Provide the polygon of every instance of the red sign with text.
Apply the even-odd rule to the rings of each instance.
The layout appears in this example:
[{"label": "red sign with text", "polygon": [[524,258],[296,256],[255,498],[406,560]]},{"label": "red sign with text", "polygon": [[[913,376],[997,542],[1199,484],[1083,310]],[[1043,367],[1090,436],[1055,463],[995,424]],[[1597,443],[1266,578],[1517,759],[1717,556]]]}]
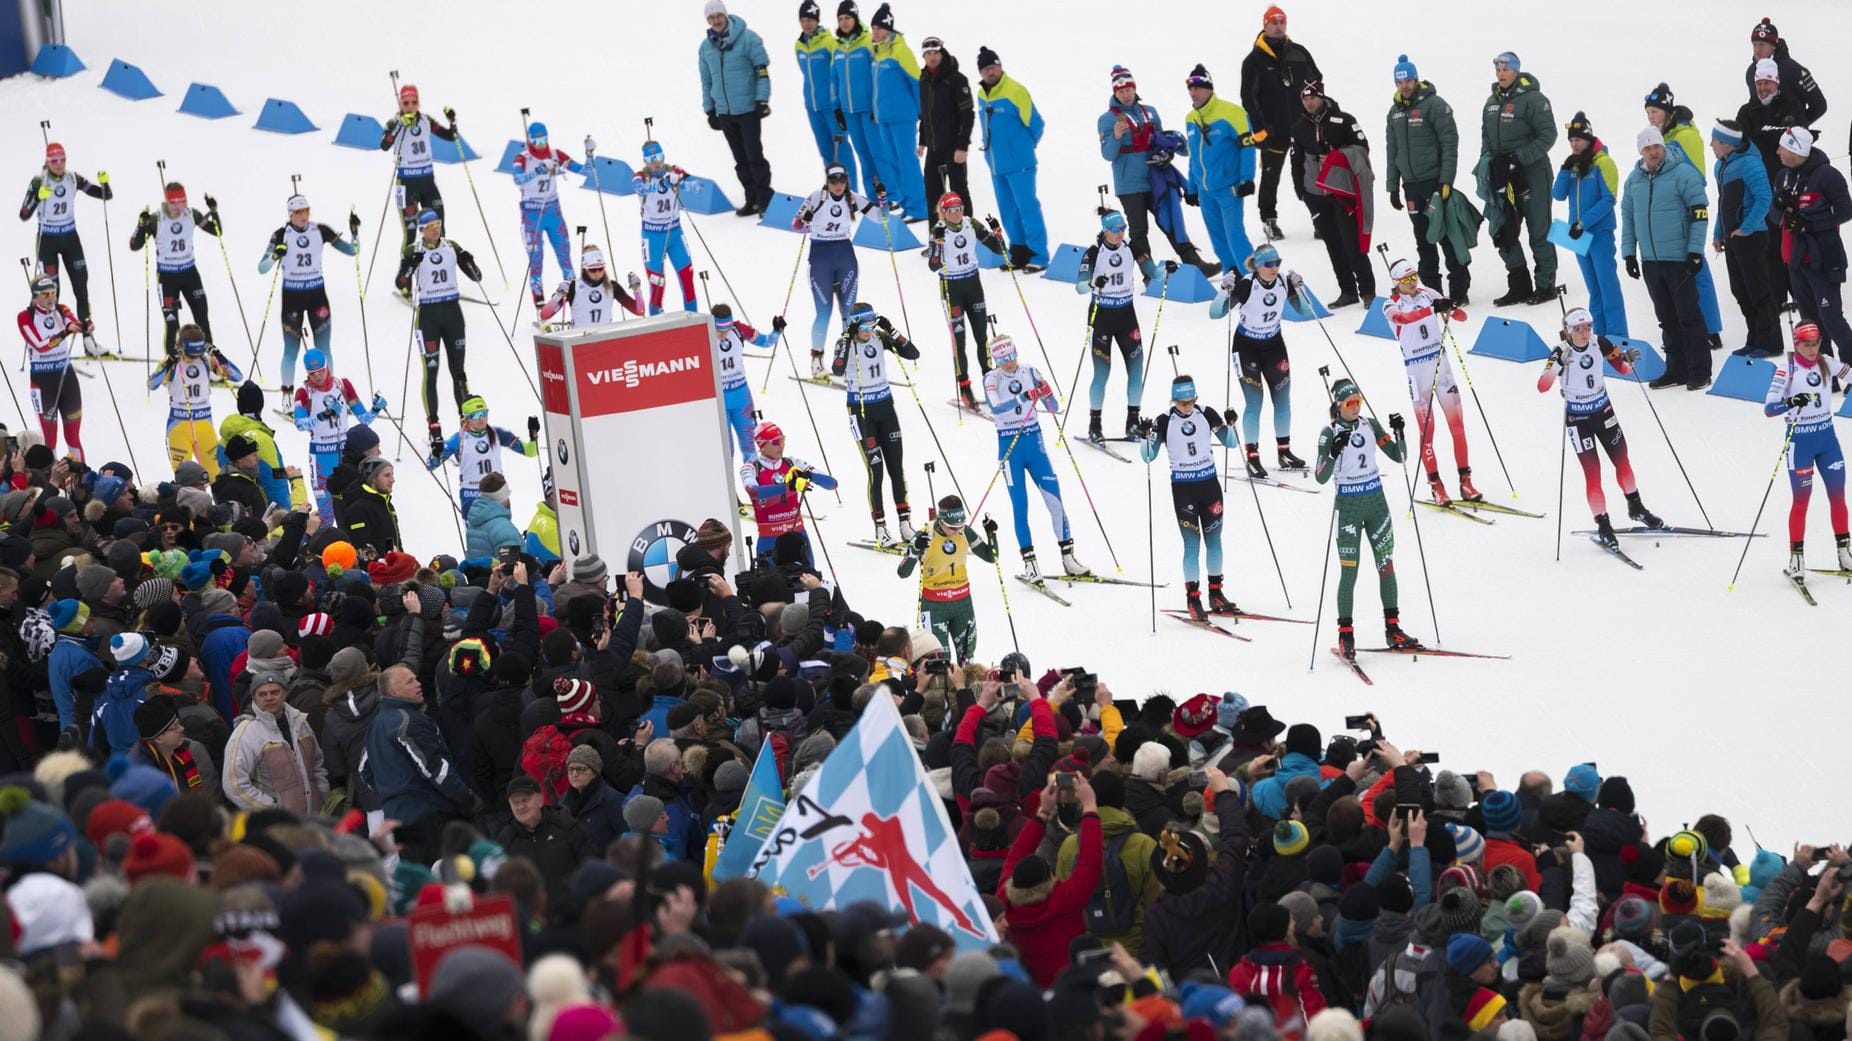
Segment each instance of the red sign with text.
[{"label": "red sign with text", "polygon": [[517,913],[513,898],[506,893],[474,897],[471,909],[458,915],[439,905],[418,907],[408,917],[408,940],[415,980],[421,997],[428,997],[431,981],[442,958],[452,950],[466,946],[479,946],[505,954],[516,967],[523,965]]},{"label": "red sign with text", "polygon": [[583,342],[571,345],[580,419],[656,408],[694,401],[713,400],[716,382],[710,369],[712,348],[706,327],[688,326],[597,342]]}]

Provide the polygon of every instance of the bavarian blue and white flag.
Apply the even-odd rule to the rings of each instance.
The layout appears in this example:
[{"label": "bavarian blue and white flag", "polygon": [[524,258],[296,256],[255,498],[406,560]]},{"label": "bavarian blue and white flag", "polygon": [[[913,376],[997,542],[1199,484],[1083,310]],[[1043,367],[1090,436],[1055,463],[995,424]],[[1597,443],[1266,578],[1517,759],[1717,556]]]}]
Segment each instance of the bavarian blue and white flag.
[{"label": "bavarian blue and white flag", "polygon": [[772,834],[785,809],[785,799],[770,738],[763,741],[735,818],[713,868],[712,879],[716,881],[744,877],[750,869],[766,838]]},{"label": "bavarian blue and white flag", "polygon": [[837,908],[868,900],[906,913],[914,924],[926,922],[946,930],[963,950],[983,950],[999,940],[970,874],[943,805],[904,730],[892,699],[878,695],[804,788],[787,804],[782,818],[753,863],[752,874],[784,896],[790,896],[815,909]]}]

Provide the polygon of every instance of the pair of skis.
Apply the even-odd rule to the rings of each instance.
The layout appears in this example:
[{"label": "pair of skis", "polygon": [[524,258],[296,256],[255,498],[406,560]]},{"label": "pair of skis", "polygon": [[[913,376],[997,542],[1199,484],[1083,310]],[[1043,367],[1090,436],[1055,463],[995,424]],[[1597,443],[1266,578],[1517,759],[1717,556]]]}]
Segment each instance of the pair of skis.
[{"label": "pair of skis", "polygon": [[[1803,598],[1809,606],[1818,606],[1816,601],[1802,576],[1783,573],[1790,583]],[[1808,568],[1808,572],[1852,580],[1852,571],[1830,569]]]},{"label": "pair of skis", "polygon": [[1452,500],[1444,504],[1431,499],[1416,499],[1416,503],[1430,509],[1454,515],[1473,522],[1488,526],[1495,523],[1494,519],[1479,515],[1486,512],[1541,520],[1545,515],[1482,500]]},{"label": "pair of skis", "polygon": [[[1411,649],[1388,647],[1358,648],[1359,653],[1384,653],[1418,658],[1424,656],[1485,659],[1490,660],[1509,660],[1509,655],[1486,654],[1429,648]],[[1367,685],[1373,685],[1373,680],[1355,659],[1345,657],[1339,648],[1330,648],[1332,655],[1345,664],[1355,676]]]},{"label": "pair of skis", "polygon": [[[1614,530],[1615,535],[1651,536],[1662,538],[1695,537],[1724,538],[1746,538],[1763,537],[1760,533],[1743,532],[1676,526],[1646,527],[1638,525]],[[1644,570],[1644,566],[1624,552],[1618,545],[1609,545],[1601,541],[1599,532],[1592,530],[1575,530],[1572,534],[1583,536],[1612,556],[1636,570]]]},{"label": "pair of skis", "polygon": [[[1160,609],[1160,613],[1190,626],[1244,642],[1253,642],[1251,638],[1236,633],[1215,621],[1194,618],[1186,610]],[[1312,624],[1307,620],[1260,614],[1238,610],[1234,612],[1213,612],[1211,618],[1229,618],[1232,625],[1242,620],[1279,622],[1294,624]]]}]

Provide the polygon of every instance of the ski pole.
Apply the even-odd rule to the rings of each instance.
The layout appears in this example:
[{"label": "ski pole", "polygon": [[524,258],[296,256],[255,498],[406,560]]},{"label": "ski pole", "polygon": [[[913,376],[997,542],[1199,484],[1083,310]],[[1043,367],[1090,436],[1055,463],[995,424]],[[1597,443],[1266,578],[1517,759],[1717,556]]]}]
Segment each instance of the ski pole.
[{"label": "ski pole", "polygon": [[[419,464],[419,469],[424,470],[439,488],[446,501],[452,507],[453,521],[460,539],[467,541],[463,529],[463,515],[460,507],[443,480],[437,476],[436,472]],[[410,437],[404,432],[402,424],[387,413],[384,417],[390,422],[398,433],[401,441],[411,445]]]},{"label": "ski pole", "polygon": [[254,379],[261,380],[261,363],[257,356],[256,343],[249,329],[247,314],[243,306],[235,272],[229,258],[229,253],[225,244],[222,217],[217,207],[217,199],[208,194],[205,198],[214,224],[214,237],[217,241],[222,260],[227,270],[228,279],[240,317],[241,325],[252,353],[252,374]]},{"label": "ski pole", "polygon": [[[1314,323],[1324,337],[1349,379],[1358,386],[1365,408],[1373,419],[1377,418],[1372,405],[1361,389],[1361,383],[1357,381],[1347,361],[1324,325],[1324,318],[1314,317]],[[1308,287],[1301,287],[1301,292],[1312,302],[1314,315],[1322,306]],[[1320,376],[1329,377],[1329,366],[1320,366]],[[1328,396],[1329,390],[1329,382],[1327,378],[1326,384]]]},{"label": "ski pole", "polygon": [[[895,282],[897,294],[903,317],[903,327],[910,341],[912,339],[904,292],[898,272],[897,261],[894,254],[894,244],[891,232],[891,212],[883,208],[880,220]],[[878,198],[885,195],[884,189],[877,183],[876,188]],[[917,372],[917,367],[909,367],[909,374]]]},{"label": "ski pole", "polygon": [[[15,390],[11,382],[10,375],[5,364],[0,364],[0,377],[4,377],[10,397],[19,416],[22,430],[30,429],[32,424],[25,415],[21,407]],[[33,277],[31,262],[25,258],[21,258],[22,267],[25,271],[29,288]],[[22,358],[22,371],[27,367]]]},{"label": "ski pole", "polygon": [[1072,411],[1071,404],[1075,399],[1082,368],[1089,353],[1092,349],[1094,323],[1097,317],[1098,307],[1097,298],[1090,305],[1089,314],[1084,330],[1083,349],[1077,358],[1075,372],[1064,400],[1070,407],[1065,408],[1057,428],[1058,440],[1064,440],[1065,423]]},{"label": "ski pole", "polygon": [[816,515],[808,502],[807,495],[802,500],[805,513],[809,516],[810,523],[817,531],[817,544],[822,553],[830,573],[833,584],[840,586],[827,546],[827,542]]},{"label": "ski pole", "polygon": [[[532,377],[528,372],[525,364],[509,333],[500,326],[499,319],[491,297],[485,292],[484,300],[488,305],[495,320],[495,324],[499,332],[503,333],[504,339],[516,361],[519,368],[528,384],[536,402],[541,402],[541,397]],[[518,312],[520,299],[518,295],[516,308]]]},{"label": "ski pole", "polygon": [[[1226,344],[1225,349],[1226,359],[1224,393],[1225,407],[1232,407],[1232,389],[1235,351],[1233,343],[1234,331],[1233,327],[1235,309],[1231,306],[1225,315]],[[1224,458],[1223,467],[1224,481],[1232,472],[1230,459],[1231,447],[1224,445]],[[1255,493],[1257,506],[1258,504],[1257,489]]]},{"label": "ski pole", "polygon": [[[1249,484],[1258,519],[1280,582],[1282,593],[1288,608],[1291,609],[1292,604],[1276,549],[1272,540],[1255,482],[1251,481],[1244,482]],[[1227,455],[1227,446],[1225,446],[1225,467]]]},{"label": "ski pole", "polygon": [[1561,539],[1563,524],[1563,514],[1564,492],[1566,477],[1566,459],[1568,451],[1569,430],[1565,424],[1562,442],[1559,451],[1559,489],[1557,515],[1558,519],[1556,534],[1555,560],[1560,563],[1561,555]]},{"label": "ski pole", "polygon": [[[413,311],[408,336],[408,341],[403,372],[400,398],[401,404],[401,416],[408,410],[409,376],[413,354],[424,354],[424,344],[418,332],[418,321],[421,308],[414,286]],[[435,390],[433,390],[431,402],[427,405],[427,420],[432,423],[436,422],[435,409]]]},{"label": "ski pole", "polygon": [[[954,470],[926,410],[917,394],[917,390],[913,385],[913,380],[904,383],[933,440],[940,459],[945,462],[947,472],[960,498],[964,499],[964,494],[960,486]],[[911,337],[906,338],[911,342]]]},{"label": "ski pole", "polygon": [[[357,250],[354,255],[358,301],[358,312],[363,335],[363,355],[367,377],[369,396],[377,393],[371,366],[370,347],[370,335],[368,331],[365,308],[366,298],[366,289]],[[350,217],[354,216],[350,207]],[[378,237],[384,237],[376,234],[376,245]],[[383,222],[380,229],[383,233]]]},{"label": "ski pole", "polygon": [[[808,381],[801,377],[795,361],[794,354],[781,330],[778,342],[785,348],[785,354],[794,378],[799,384],[800,401],[804,408],[826,470],[834,469],[828,458],[826,444],[822,438],[812,409],[809,403],[805,385]],[[843,503],[839,490],[832,490],[839,505]]]},{"label": "ski pole", "polygon": [[[1154,345],[1157,341],[1156,336],[1161,326],[1161,320],[1167,298],[1169,277],[1176,269],[1177,265],[1175,261],[1165,261],[1163,265],[1165,272],[1165,276],[1160,292],[1160,301],[1157,312],[1154,318],[1151,335],[1146,340]],[[1152,354],[1147,350],[1145,357],[1144,378],[1148,379]],[[1142,403],[1135,402],[1132,404],[1137,405]]]},{"label": "ski pole", "polygon": [[[802,260],[808,236],[800,235],[799,246],[788,283],[786,296],[780,312],[780,318],[787,314],[797,275],[802,265]],[[772,372],[772,367],[768,366],[761,388],[761,394],[766,393],[769,389]],[[787,350],[791,350],[781,329],[779,333],[780,346],[784,346]],[[796,369],[793,361],[794,374]]]},{"label": "ski pole", "polygon": [[[382,208],[378,226],[383,232],[384,222],[395,198],[400,192],[397,170],[402,154],[404,136],[402,124],[394,133],[393,162],[388,182],[388,190],[382,202]],[[367,265],[366,276],[362,286],[362,298],[366,286],[370,286],[371,275],[376,265],[381,236],[377,236]],[[401,199],[401,218],[402,246],[409,245],[410,236],[404,222],[403,203]],[[398,103],[398,70],[388,72],[394,88],[395,107]],[[357,266],[359,262],[357,252],[355,256]]]},{"label": "ski pole", "polygon": [[[105,253],[110,282],[110,291],[117,346],[119,350],[122,337],[121,333],[119,303],[113,261],[113,238],[109,229],[108,206],[109,199],[107,195],[102,199],[102,213],[106,239]],[[112,408],[117,418],[131,462],[137,473],[142,472],[133,450],[133,440],[129,435],[113,391],[107,363],[99,365],[111,400]],[[99,180],[107,184],[107,174],[99,171]]]},{"label": "ski pole", "polygon": [[1155,620],[1157,611],[1156,603],[1153,494],[1152,485],[1151,460],[1147,460],[1145,465],[1146,471],[1147,538],[1148,556],[1148,572],[1151,579],[1149,591],[1150,609],[1150,623],[1152,635],[1156,634]]},{"label": "ski pole", "polygon": [[1001,543],[994,535],[994,522],[986,515],[983,519],[987,536],[991,536],[990,543],[993,565],[997,573],[1004,610],[1011,634],[1013,650],[1021,651],[1007,591],[1007,582],[1003,572]]},{"label": "ski pole", "polygon": [[[587,163],[591,168],[592,187],[597,197],[605,243],[614,246],[609,226],[604,195],[602,191],[600,170],[596,160],[594,141],[588,134],[584,142],[587,155]],[[624,309],[618,308],[620,316]]]},{"label": "ski pole", "polygon": [[705,269],[697,273],[704,307],[711,315],[712,311],[711,297],[708,282],[708,273]]},{"label": "ski pole", "polygon": [[1308,672],[1315,670],[1316,660],[1316,652],[1319,641],[1319,632],[1322,622],[1323,599],[1329,576],[1329,562],[1335,538],[1335,529],[1337,517],[1337,500],[1334,496],[1325,548],[1324,563],[1321,568],[1321,581],[1317,609],[1315,613],[1314,630],[1311,652],[1308,663]]},{"label": "ski pole", "polygon": [[1707,527],[1716,527],[1711,522],[1686,468],[1682,462],[1647,389],[1645,382],[1640,379],[1638,368],[1634,367],[1634,381],[1639,388],[1672,455],[1681,472],[1682,476],[1698,507]]},{"label": "ski pole", "polygon": [[1023,431],[1019,429],[1008,444],[1004,453],[999,459],[998,465],[977,504],[972,513],[979,512],[993,489],[997,480],[1003,473],[1008,460],[1020,438]]},{"label": "ski pole", "polygon": [[[940,291],[939,297],[953,355],[953,366],[954,388],[953,399],[959,426],[963,427],[963,416],[965,409],[960,395],[959,372],[960,353],[956,331],[951,314],[948,291],[945,278],[941,274],[938,279]],[[968,383],[968,370],[965,377]]]},{"label": "ski pole", "polygon": [[[495,258],[499,274],[503,279],[504,292],[508,288],[509,282],[490,227],[471,174],[469,161],[463,159],[459,164],[462,168],[471,194],[484,227],[485,236],[490,243],[492,254]],[[455,129],[460,152],[460,159],[470,151],[460,130],[456,128],[453,120],[453,129]]]},{"label": "ski pole", "polygon": [[279,262],[273,267],[272,280],[266,296],[265,307],[252,349],[253,357],[253,372],[261,376],[261,365],[259,359],[259,352],[267,330],[269,313],[275,297],[276,288],[283,265]]},{"label": "ski pole", "polygon": [[1747,530],[1748,534],[1743,540],[1744,546],[1736,568],[1726,590],[1733,592],[1735,583],[1740,574],[1756,529],[1771,493],[1773,485],[1787,456],[1795,427],[1795,412],[1790,410],[1785,436],[1773,470],[1753,521]]},{"label": "ski pole", "polygon": [[[144,264],[144,343],[145,377],[151,379],[153,374],[151,347],[151,324],[152,296],[150,284],[150,249],[143,248]],[[150,393],[144,400],[149,400]],[[230,270],[228,260],[228,276]]]},{"label": "ski pole", "polygon": [[[1435,627],[1435,642],[1437,646],[1443,644],[1433,595],[1429,570],[1425,557],[1425,547],[1419,524],[1419,517],[1415,510],[1414,485],[1414,476],[1407,466],[1407,442],[1405,436],[1402,440],[1404,452],[1403,466],[1407,482],[1410,514],[1414,528],[1423,575],[1424,586],[1430,603],[1430,615]],[[1399,417],[1392,413],[1390,418],[1392,427]]]}]

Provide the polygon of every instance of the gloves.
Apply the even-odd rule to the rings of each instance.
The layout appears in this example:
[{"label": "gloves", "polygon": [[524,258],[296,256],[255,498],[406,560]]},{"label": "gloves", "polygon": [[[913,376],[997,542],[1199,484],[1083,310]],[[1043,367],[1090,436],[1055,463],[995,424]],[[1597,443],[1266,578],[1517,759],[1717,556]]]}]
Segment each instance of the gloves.
[{"label": "gloves", "polygon": [[771,326],[776,333],[782,334],[788,323],[783,315],[775,315],[771,320]]},{"label": "gloves", "polygon": [[634,272],[630,272],[627,277],[627,286],[633,296],[634,296],[640,291],[642,283],[640,277]]},{"label": "gloves", "polygon": [[791,229],[796,232],[802,234],[807,231],[807,223],[801,214],[793,217],[791,224]]},{"label": "gloves", "polygon": [[1403,434],[1405,429],[1405,424],[1402,416],[1398,413],[1391,413],[1388,418],[1389,426],[1399,439]]},{"label": "gloves", "polygon": [[1139,422],[1137,428],[1139,434],[1141,438],[1148,438],[1152,435],[1154,428],[1154,423],[1152,419],[1148,417],[1142,417]]},{"label": "gloves", "polygon": [[709,129],[717,131],[721,129],[721,125],[718,116],[712,112],[706,113],[706,121]]},{"label": "gloves", "polygon": [[1642,355],[1639,348],[1629,347],[1619,351],[1619,356],[1630,365],[1636,364]]},{"label": "gloves", "polygon": [[1053,394],[1053,387],[1046,383],[1037,383],[1025,392],[1024,396],[1032,402],[1039,399],[1051,398]]},{"label": "gloves", "polygon": [[441,465],[441,461],[444,455],[445,443],[442,433],[433,429],[430,433],[430,443],[432,447],[431,459],[438,461],[433,465]]},{"label": "gloves", "polygon": [[994,544],[997,536],[998,526],[994,519],[987,515],[983,519],[981,523],[986,536],[986,541],[990,542]]},{"label": "gloves", "polygon": [[1235,409],[1231,408],[1225,408],[1222,414],[1225,423],[1232,427],[1237,423],[1239,417]]},{"label": "gloves", "polygon": [[1288,286],[1293,290],[1303,289],[1304,283],[1303,277],[1296,271],[1289,271],[1287,277]]},{"label": "gloves", "polygon": [[98,183],[102,185],[107,185],[110,181],[107,171],[99,170],[97,176]]},{"label": "gloves", "polygon": [[1242,277],[1238,271],[1231,270],[1224,273],[1221,278],[1219,283],[1219,287],[1222,292],[1231,293],[1232,290]]},{"label": "gloves", "polygon": [[1096,289],[1103,290],[1108,283],[1108,276],[1101,275],[1092,280],[1092,286]]},{"label": "gloves", "polygon": [[209,212],[216,213],[218,207],[216,198],[210,194],[205,194],[203,197]]},{"label": "gloves", "polygon": [[1467,320],[1468,316],[1466,311],[1463,308],[1453,307],[1449,316],[1450,320],[1454,322],[1463,322]]},{"label": "gloves", "polygon": [[456,119],[456,114],[454,108],[446,106],[443,110],[446,119],[452,124],[452,128],[455,129]]},{"label": "gloves", "polygon": [[1174,274],[1179,268],[1179,263],[1175,260],[1165,260],[1162,265],[1164,270],[1168,274]]},{"label": "gloves", "polygon": [[573,291],[573,282],[569,279],[561,280],[555,292],[562,297]]},{"label": "gloves", "polygon": [[294,424],[299,431],[307,432],[311,430],[314,422],[306,415],[299,415],[294,419]]},{"label": "gloves", "polygon": [[884,314],[877,317],[875,324],[880,331],[886,334],[892,335],[894,331],[891,321]]},{"label": "gloves", "polygon": [[274,243],[271,253],[276,259],[281,260],[286,254],[288,250],[287,244],[283,242]]},{"label": "gloves", "polygon": [[756,110],[759,117],[766,118],[771,114],[771,108],[768,101],[761,101],[757,103]]},{"label": "gloves", "polygon": [[1641,276],[1639,264],[1636,256],[1630,255],[1624,258],[1624,265],[1626,272],[1629,277],[1638,280]]},{"label": "gloves", "polygon": [[356,213],[350,213],[350,217],[348,223],[351,235],[358,236],[361,225],[360,219]]},{"label": "gloves", "polygon": [[841,131],[846,131],[846,119],[842,110],[836,109],[833,114],[837,129]]},{"label": "gloves", "polygon": [[1571,239],[1579,239],[1585,230],[1582,222],[1576,221],[1569,226],[1568,235]]},{"label": "gloves", "polygon": [[912,542],[912,549],[915,555],[923,556],[930,544],[931,540],[930,531],[925,527],[916,532]]},{"label": "gloves", "polygon": [[877,179],[873,184],[877,202],[885,206],[887,194],[883,183]]},{"label": "gloves", "polygon": [[1183,197],[1185,204],[1197,208],[1200,204],[1198,195],[1194,192],[1186,191]]},{"label": "gloves", "polygon": [[1246,197],[1251,196],[1255,193],[1256,187],[1253,181],[1248,181],[1239,183],[1236,188],[1236,193],[1238,197]]},{"label": "gloves", "polygon": [[51,198],[52,193],[50,188],[46,185],[41,184],[38,188],[36,194],[38,199],[42,201]]},{"label": "gloves", "polygon": [[1439,193],[1443,201],[1449,199],[1451,194],[1451,184],[1444,184],[1439,188]]},{"label": "gloves", "polygon": [[1404,206],[1399,190],[1391,189],[1388,194],[1389,204],[1396,210],[1402,210]]},{"label": "gloves", "polygon": [[1695,274],[1703,268],[1704,264],[1704,258],[1700,252],[1688,252],[1685,262],[1685,265],[1689,271]]},{"label": "gloves", "polygon": [[539,417],[530,415],[527,419],[527,425],[528,439],[531,441],[537,441],[540,435],[541,426]]},{"label": "gloves", "polygon": [[1811,403],[1812,399],[1812,395],[1808,394],[1795,394],[1785,400],[1784,404],[1790,409],[1796,409],[1804,407]]},{"label": "gloves", "polygon": [[992,232],[999,235],[1002,233],[1002,227],[997,217],[993,215],[986,219],[987,225]]},{"label": "gloves", "polygon": [[595,154],[596,148],[596,141],[589,135],[583,140],[583,148],[586,154],[588,161]]},{"label": "gloves", "polygon": [[398,122],[403,126],[409,127],[414,125],[417,120],[417,115],[413,113],[402,113],[399,117]]},{"label": "gloves", "polygon": [[158,220],[151,209],[144,208],[138,218],[137,225],[144,235],[154,233],[158,225]]}]

